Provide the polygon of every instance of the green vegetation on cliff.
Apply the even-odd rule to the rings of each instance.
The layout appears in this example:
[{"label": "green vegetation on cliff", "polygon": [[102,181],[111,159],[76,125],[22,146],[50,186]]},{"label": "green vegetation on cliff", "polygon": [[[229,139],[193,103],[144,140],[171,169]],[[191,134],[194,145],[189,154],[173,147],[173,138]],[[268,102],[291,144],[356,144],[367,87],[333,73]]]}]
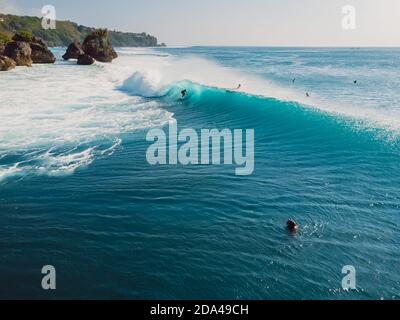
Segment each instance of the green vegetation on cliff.
[{"label": "green vegetation on cliff", "polygon": [[[49,46],[67,46],[72,42],[76,40],[82,42],[85,37],[96,29],[76,24],[69,21],[57,21],[55,30],[45,30],[42,28],[41,19],[37,17],[23,16],[7,15],[0,13],[0,42],[6,43],[14,33],[23,31],[31,33],[34,36],[40,37],[46,41]],[[115,31],[109,31],[109,38],[113,46],[120,47],[151,47],[158,46],[158,42],[156,37],[143,33],[127,33]]]},{"label": "green vegetation on cliff", "polygon": [[2,44],[6,44],[11,41],[11,36],[8,34],[0,32],[0,45]]}]

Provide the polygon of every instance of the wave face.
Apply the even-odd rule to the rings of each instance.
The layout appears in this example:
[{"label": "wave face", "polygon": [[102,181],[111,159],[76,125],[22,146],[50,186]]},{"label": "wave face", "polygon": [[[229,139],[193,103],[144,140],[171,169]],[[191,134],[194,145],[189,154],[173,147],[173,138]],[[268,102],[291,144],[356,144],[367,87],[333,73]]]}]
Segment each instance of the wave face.
[{"label": "wave face", "polygon": [[[399,298],[400,276],[392,271],[398,268],[400,187],[399,102],[397,57],[400,49],[383,49],[215,48],[189,48],[143,49],[119,49],[120,58],[111,64],[96,64],[92,67],[80,67],[71,62],[59,62],[54,66],[37,66],[29,69],[21,68],[0,75],[0,106],[0,243],[7,243],[0,250],[0,283],[18,283],[20,278],[26,279],[23,286],[9,286],[7,292],[0,290],[0,297],[39,298],[45,294],[29,276],[46,264],[53,264],[62,271],[55,298],[224,299],[388,299]],[[150,166],[145,159],[148,143],[144,140],[148,129],[163,127],[174,119],[180,128],[255,129],[255,172],[250,177],[236,177],[232,166]],[[353,264],[357,271],[357,290],[348,292],[341,289],[342,267]],[[300,232],[294,236],[287,233],[284,227],[288,217],[300,222]],[[188,93],[184,99],[180,96],[184,88]],[[55,50],[59,58],[62,50]]]}]

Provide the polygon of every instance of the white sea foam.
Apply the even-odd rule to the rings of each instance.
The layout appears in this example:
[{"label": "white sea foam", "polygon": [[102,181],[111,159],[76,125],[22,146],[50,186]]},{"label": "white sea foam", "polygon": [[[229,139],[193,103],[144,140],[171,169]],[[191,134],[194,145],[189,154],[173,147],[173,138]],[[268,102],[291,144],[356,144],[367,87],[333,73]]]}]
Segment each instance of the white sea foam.
[{"label": "white sea foam", "polygon": [[120,137],[122,133],[148,127],[161,125],[169,121],[171,114],[158,106],[156,102],[150,102],[138,97],[129,96],[117,90],[114,76],[107,71],[113,68],[106,68],[99,64],[88,68],[77,66],[72,62],[59,62],[55,65],[36,65],[31,68],[20,67],[10,72],[2,73],[0,79],[0,170],[0,179],[15,174],[60,174],[71,173],[77,168],[90,164],[95,158],[112,154],[121,142]]}]

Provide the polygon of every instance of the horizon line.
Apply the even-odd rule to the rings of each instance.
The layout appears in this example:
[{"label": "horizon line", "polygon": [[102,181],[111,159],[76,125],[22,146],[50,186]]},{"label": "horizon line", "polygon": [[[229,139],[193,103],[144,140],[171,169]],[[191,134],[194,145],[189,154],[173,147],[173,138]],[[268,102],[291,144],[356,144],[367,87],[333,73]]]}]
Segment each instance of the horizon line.
[{"label": "horizon line", "polygon": [[241,48],[298,48],[334,48],[355,49],[353,50],[362,49],[376,49],[374,48],[400,49],[400,45],[394,45],[396,46],[388,45],[381,46],[371,45],[353,46],[349,45],[349,46],[342,45],[338,46],[326,45],[226,45],[206,44],[184,45],[168,45],[164,48],[184,47],[188,48],[199,47],[217,47],[236,48],[234,47]]}]

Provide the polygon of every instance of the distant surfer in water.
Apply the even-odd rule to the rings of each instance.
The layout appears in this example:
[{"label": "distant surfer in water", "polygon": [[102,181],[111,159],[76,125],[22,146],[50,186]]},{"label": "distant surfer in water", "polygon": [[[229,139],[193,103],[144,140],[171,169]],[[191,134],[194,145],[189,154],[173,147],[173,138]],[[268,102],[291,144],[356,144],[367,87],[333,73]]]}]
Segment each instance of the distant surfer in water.
[{"label": "distant surfer in water", "polygon": [[357,80],[356,81],[355,79],[354,84],[357,84]]},{"label": "distant surfer in water", "polygon": [[292,81],[293,85],[295,83],[296,79],[297,78],[293,78]]},{"label": "distant surfer in water", "polygon": [[185,89],[181,91],[182,98],[184,98],[187,94],[187,90]]},{"label": "distant surfer in water", "polygon": [[310,95],[307,91],[306,93],[306,97],[310,97]]},{"label": "distant surfer in water", "polygon": [[233,93],[233,92],[238,90],[243,86],[241,84],[237,84],[239,85],[235,88],[233,89],[227,89],[226,92],[229,93]]}]

